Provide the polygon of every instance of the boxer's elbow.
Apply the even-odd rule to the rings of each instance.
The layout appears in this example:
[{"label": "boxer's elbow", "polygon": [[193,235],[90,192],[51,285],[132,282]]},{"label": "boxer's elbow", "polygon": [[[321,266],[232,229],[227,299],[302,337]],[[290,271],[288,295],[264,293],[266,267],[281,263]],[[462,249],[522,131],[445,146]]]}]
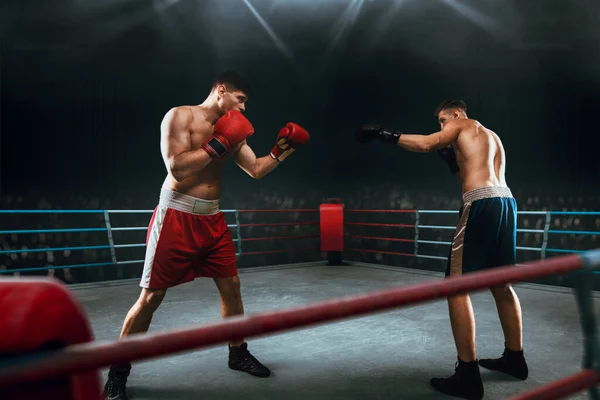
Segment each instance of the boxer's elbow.
[{"label": "boxer's elbow", "polygon": [[437,149],[440,141],[429,136],[426,136],[418,145],[418,151],[424,153],[428,153]]},{"label": "boxer's elbow", "polygon": [[251,177],[257,180],[262,179],[266,174],[264,170],[260,168],[255,168],[250,174]]},{"label": "boxer's elbow", "polygon": [[261,179],[266,176],[269,172],[269,167],[268,162],[265,161],[265,159],[257,159],[250,171],[250,176],[257,180]]},{"label": "boxer's elbow", "polygon": [[174,158],[169,161],[168,165],[168,169],[171,176],[172,176],[175,181],[180,182],[186,179],[187,177],[186,171],[182,167],[179,163],[176,162]]},{"label": "boxer's elbow", "polygon": [[251,165],[246,165],[242,163],[238,163],[239,167],[249,176],[254,179],[261,179],[264,175],[264,174],[261,170],[258,165],[258,163],[256,163],[250,166]]}]

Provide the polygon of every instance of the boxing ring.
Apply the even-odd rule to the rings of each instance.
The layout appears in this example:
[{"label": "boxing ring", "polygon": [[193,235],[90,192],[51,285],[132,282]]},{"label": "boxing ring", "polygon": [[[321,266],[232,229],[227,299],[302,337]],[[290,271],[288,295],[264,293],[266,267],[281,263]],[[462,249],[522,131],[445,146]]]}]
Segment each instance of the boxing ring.
[{"label": "boxing ring", "polygon": [[[4,357],[0,371],[0,392],[31,387],[31,383],[89,372],[94,376],[112,363],[136,360],[130,381],[132,398],[283,398],[448,398],[429,389],[428,378],[449,375],[456,356],[445,304],[438,302],[453,294],[472,292],[477,324],[478,357],[497,357],[503,348],[502,335],[491,296],[480,291],[495,285],[568,273],[574,283],[575,303],[570,289],[524,283],[516,287],[524,312],[524,348],[532,372],[528,381],[516,381],[482,370],[487,398],[536,399],[563,398],[587,390],[590,398],[599,398],[595,386],[600,380],[597,332],[594,310],[598,297],[590,288],[600,265],[600,250],[566,249],[552,245],[552,235],[600,235],[598,231],[551,229],[553,217],[566,215],[599,216],[600,212],[524,211],[518,214],[543,219],[543,229],[518,228],[518,233],[540,235],[541,245],[517,247],[520,252],[540,254],[538,260],[442,280],[442,273],[353,260],[353,255],[383,254],[400,259],[446,260],[457,211],[442,210],[382,210],[348,209],[334,202],[315,209],[225,210],[240,259],[288,253],[311,262],[239,268],[247,316],[221,321],[215,286],[208,280],[198,280],[170,290],[147,335],[116,341],[124,316],[139,294],[138,282],[127,279],[67,285],[93,333],[57,349],[29,350]],[[95,236],[95,245],[1,250],[0,255],[94,250],[106,252],[107,260],[35,266],[0,270],[2,286],[19,282],[39,286],[39,279],[7,278],[7,274],[38,273],[49,270],[128,267],[143,263],[143,257],[124,257],[123,250],[143,250],[146,226],[135,224],[128,226],[117,222],[120,216],[131,215],[148,220],[153,210],[0,210],[0,214],[43,215],[73,215],[79,227],[32,229],[3,229],[0,235],[84,233]],[[272,377],[264,381],[227,371],[223,345],[238,337],[246,337],[254,354],[274,371]],[[138,241],[124,241],[119,235],[138,231]],[[274,227],[282,231],[280,236],[263,233]],[[93,383],[84,398],[96,398]],[[274,244],[275,249],[255,248],[259,243]],[[2,354],[10,353],[11,348],[5,341]],[[23,301],[30,301],[20,285]],[[438,223],[432,218],[439,217],[447,223]],[[93,217],[93,222],[84,223],[85,217]],[[385,233],[370,233],[377,228]]]}]

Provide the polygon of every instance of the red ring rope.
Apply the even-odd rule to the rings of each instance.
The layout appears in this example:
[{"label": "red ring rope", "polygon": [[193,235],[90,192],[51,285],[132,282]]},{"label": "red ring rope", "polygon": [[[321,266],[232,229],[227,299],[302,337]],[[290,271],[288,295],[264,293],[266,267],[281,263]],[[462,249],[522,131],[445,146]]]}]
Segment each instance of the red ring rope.
[{"label": "red ring rope", "polygon": [[317,222],[283,222],[281,223],[251,223],[239,224],[240,227],[250,227],[275,226],[282,226],[303,225],[316,225],[319,223]]},{"label": "red ring rope", "polygon": [[535,388],[530,391],[513,396],[508,400],[528,400],[532,399],[539,400],[551,400],[569,395],[591,387],[599,383],[600,383],[600,372],[591,369],[587,369],[577,373]]},{"label": "red ring rope", "polygon": [[243,255],[251,255],[268,254],[279,253],[297,251],[318,250],[320,250],[317,248],[292,248],[294,249],[289,249],[269,250],[260,251],[248,252],[243,252]]},{"label": "red ring rope", "polygon": [[[320,235],[302,236],[295,235],[297,236],[279,236],[265,237],[247,238],[243,238],[240,240],[245,241],[263,241],[270,240],[289,239],[299,239],[314,238],[318,238],[319,236]],[[246,254],[248,253],[243,253]]]},{"label": "red ring rope", "polygon": [[345,211],[350,212],[361,212],[382,213],[414,213],[418,210],[404,210],[406,209],[399,210],[395,210],[375,209],[345,209]]},{"label": "red ring rope", "polygon": [[413,239],[396,238],[378,237],[365,236],[353,235],[345,235],[345,237],[349,238],[368,239],[386,241],[393,241],[402,242],[413,243],[416,241]]},{"label": "red ring rope", "polygon": [[317,209],[246,209],[242,210],[238,210],[238,212],[242,213],[255,212],[315,212],[320,211]]},{"label": "red ring rope", "polygon": [[85,371],[115,364],[155,357],[227,342],[241,338],[256,336],[327,322],[408,305],[414,305],[466,292],[485,289],[494,286],[577,270],[583,266],[583,260],[579,255],[572,254],[513,266],[508,266],[442,279],[352,296],[339,298],[289,309],[229,318],[225,320],[197,327],[152,334],[134,335],[112,342],[94,342],[71,346],[50,356],[35,360],[26,360],[0,370],[0,387],[36,380],[41,380],[65,374]]},{"label": "red ring rope", "polygon": [[395,255],[403,256],[414,257],[415,255],[411,253],[406,253],[389,251],[377,250],[359,249],[353,248],[349,248],[348,251],[364,252],[377,253]]},{"label": "red ring rope", "polygon": [[376,223],[372,223],[352,222],[345,222],[345,225],[349,225],[368,226],[389,227],[402,227],[413,228],[416,226],[413,224],[396,224]]}]

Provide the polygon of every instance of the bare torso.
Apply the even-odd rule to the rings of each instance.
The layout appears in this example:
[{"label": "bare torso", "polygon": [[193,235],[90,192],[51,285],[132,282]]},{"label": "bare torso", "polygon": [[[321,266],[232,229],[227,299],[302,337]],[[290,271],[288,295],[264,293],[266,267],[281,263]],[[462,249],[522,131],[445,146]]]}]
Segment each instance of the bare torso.
[{"label": "bare torso", "polygon": [[457,139],[453,145],[460,171],[460,178],[463,193],[480,187],[493,186],[499,186],[506,187],[505,170],[506,166],[505,153],[501,140],[494,132],[486,128],[475,120],[468,119],[460,122],[464,124]]},{"label": "bare torso", "polygon": [[[219,199],[221,190],[221,180],[224,164],[228,157],[213,161],[204,168],[193,175],[179,182],[168,172],[163,184],[161,187],[199,198],[210,200]],[[195,150],[200,148],[212,134],[214,129],[214,125],[211,121],[207,120],[205,110],[199,106],[181,106],[180,109],[184,109],[191,114],[189,120],[187,130],[189,131],[191,148],[188,150]],[[162,156],[168,171],[169,171],[165,142],[165,135],[163,132],[161,140],[161,148]]]}]

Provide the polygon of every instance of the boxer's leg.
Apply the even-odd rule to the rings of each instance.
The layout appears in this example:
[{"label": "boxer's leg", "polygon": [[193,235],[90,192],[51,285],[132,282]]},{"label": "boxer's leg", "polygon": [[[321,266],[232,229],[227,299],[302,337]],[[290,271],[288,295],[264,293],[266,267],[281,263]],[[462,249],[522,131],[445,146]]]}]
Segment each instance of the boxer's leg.
[{"label": "boxer's leg", "polygon": [[[213,278],[220,293],[221,313],[223,318],[244,314],[244,310],[240,287],[240,280],[238,275],[226,278]],[[244,343],[244,338],[230,341],[230,346],[238,347]]]},{"label": "boxer's leg", "polygon": [[[197,216],[197,225],[198,241],[203,241],[207,247],[205,253],[195,268],[195,276],[212,277],[219,291],[222,318],[244,314],[244,310],[240,287],[240,281],[237,269],[237,261],[233,239],[222,212],[215,215],[205,215]],[[230,342],[231,346],[240,346],[243,342],[243,338]]]},{"label": "boxer's leg", "polygon": [[[505,338],[506,346],[509,350],[518,351],[522,350],[522,314],[519,299],[509,283],[502,287],[490,288],[496,303]],[[502,216],[501,230],[496,264],[500,266],[507,265],[514,265],[516,262],[516,227],[517,223],[516,219],[517,213],[516,201],[512,198],[501,198]]]},{"label": "boxer's leg", "polygon": [[[455,368],[455,374],[447,378],[432,378],[430,382],[433,388],[445,394],[472,399],[479,399],[483,397],[484,390],[476,358],[475,343],[475,323],[473,311],[469,295],[465,293],[447,298],[452,331],[458,355],[458,361]],[[474,215],[473,208],[477,211],[478,205],[466,202],[464,206],[454,235],[450,257],[449,269],[447,276],[458,276],[469,271],[473,259],[481,253],[481,248],[476,243],[478,221]]]},{"label": "boxer's leg", "polygon": [[157,310],[165,296],[167,289],[153,289],[143,288],[139,298],[129,311],[125,319],[121,332],[121,338],[134,333],[145,333],[149,328],[154,312]]},{"label": "boxer's leg", "polygon": [[[226,318],[243,314],[244,310],[240,287],[240,281],[237,271],[237,262],[233,240],[223,214],[219,213],[218,215],[201,217],[208,222],[204,225],[209,229],[214,240],[214,244],[205,258],[202,266],[196,271],[197,275],[209,276],[213,278],[219,291],[222,317]],[[270,377],[270,370],[262,364],[248,351],[248,347],[243,338],[237,338],[229,342],[229,358],[228,365],[231,369],[245,372],[258,377]]]},{"label": "boxer's leg", "polygon": [[[138,333],[145,333],[149,328],[154,313],[158,308],[162,301],[166,293],[166,289],[157,289],[155,290],[143,288],[139,298],[129,311],[124,321],[121,331],[120,337],[122,338],[128,335]],[[131,370],[131,363],[119,365],[112,365],[109,370],[108,379],[105,385],[104,393],[107,400],[127,400],[126,386],[127,380]]]},{"label": "boxer's leg", "polygon": [[475,323],[474,314],[469,294],[461,294],[447,298],[452,331],[459,359],[465,362],[471,362],[476,359],[475,332]]},{"label": "boxer's leg", "polygon": [[511,285],[504,285],[506,286],[490,288],[495,301],[505,340],[505,344],[507,348],[514,351],[518,351],[522,350],[522,314],[519,300]]},{"label": "boxer's leg", "polygon": [[194,216],[188,213],[175,210],[159,204],[153,215],[148,232],[144,267],[140,284],[142,291],[137,301],[128,312],[121,330],[121,337],[136,333],[145,333],[149,328],[154,313],[163,301],[168,288],[193,280],[193,267],[197,253],[193,237],[189,236]]},{"label": "boxer's leg", "polygon": [[[146,252],[143,272],[140,284],[142,291],[138,299],[128,312],[121,329],[120,338],[136,333],[144,333],[149,329],[153,315],[162,302],[168,288],[188,281],[193,280],[193,263],[197,254],[193,241],[186,233],[189,232],[190,214],[174,210],[160,204],[154,212],[148,228]],[[126,384],[131,368],[131,364],[111,365],[105,387],[105,397],[110,400],[127,400]]]},{"label": "boxer's leg", "polygon": [[[469,295],[467,293],[448,297],[448,303],[449,313],[453,335],[459,359],[465,362],[470,362],[476,360],[475,339],[475,323],[473,310]],[[469,219],[471,215],[471,204],[465,204],[462,210],[453,240],[450,255],[450,261],[449,276],[463,275],[463,264],[465,252],[465,238]]]},{"label": "boxer's leg", "polygon": [[[485,368],[503,372],[522,380],[528,378],[528,367],[523,354],[522,329],[522,313],[519,299],[510,284],[504,286],[491,288],[495,301],[505,340],[505,349],[502,357],[495,359],[480,359],[479,364]],[[496,263],[499,266],[516,264],[516,228],[517,206],[514,198],[503,198],[501,203],[503,219],[500,228],[500,237]]]}]

